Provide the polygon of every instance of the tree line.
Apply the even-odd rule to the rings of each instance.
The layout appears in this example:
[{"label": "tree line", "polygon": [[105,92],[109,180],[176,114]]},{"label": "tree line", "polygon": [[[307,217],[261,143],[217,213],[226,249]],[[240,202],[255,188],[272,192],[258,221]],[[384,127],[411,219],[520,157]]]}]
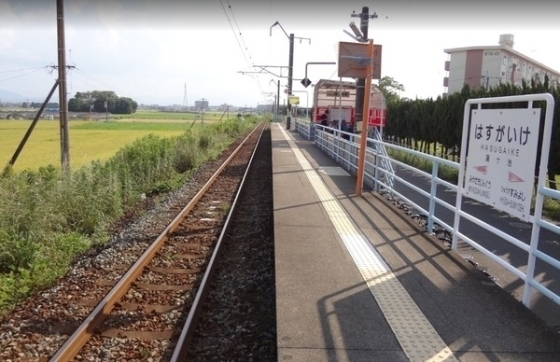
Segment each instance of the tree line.
[{"label": "tree line", "polygon": [[[23,102],[21,105],[21,107],[26,109],[29,108],[39,108],[42,106],[42,102]],[[59,103],[57,102],[49,102],[51,103],[47,103],[46,107],[47,109],[51,108],[54,109],[58,109],[59,107]]]},{"label": "tree line", "polygon": [[127,97],[119,97],[114,91],[90,91],[88,92],[77,92],[75,96],[68,101],[68,110],[75,112],[108,112],[114,114],[131,114],[136,112],[138,105],[135,101]]},{"label": "tree line", "polygon": [[[520,86],[507,83],[503,83],[489,89],[481,88],[472,89],[466,84],[460,92],[443,97],[410,100],[405,98],[391,98],[387,103],[387,124],[384,130],[384,137],[392,140],[403,146],[442,157],[457,160],[460,153],[463,120],[465,103],[470,99],[544,93],[550,93],[555,101],[552,134],[545,137],[551,137],[550,155],[548,162],[548,175],[552,182],[556,174],[560,173],[560,128],[558,120],[560,116],[560,87],[549,85],[549,78],[545,76],[544,82],[533,79],[529,83],[524,80]],[[545,102],[534,102],[534,107],[541,107],[541,122],[538,146],[537,163],[538,168],[543,135],[545,108]],[[491,108],[510,108],[527,107],[527,101],[519,104],[491,104],[484,107]],[[551,183],[551,187],[555,188],[555,183]]]}]

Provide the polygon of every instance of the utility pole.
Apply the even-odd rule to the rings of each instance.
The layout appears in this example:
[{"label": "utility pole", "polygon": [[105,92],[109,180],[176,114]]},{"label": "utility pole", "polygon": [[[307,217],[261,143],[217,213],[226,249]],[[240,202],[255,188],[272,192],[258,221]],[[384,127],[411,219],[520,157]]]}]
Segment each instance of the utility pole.
[{"label": "utility pole", "polygon": [[[289,40],[289,56],[288,77],[288,96],[292,95],[293,68],[294,44],[294,39],[296,38],[292,32],[289,36],[280,23],[277,21],[270,27],[270,35],[272,35],[272,27],[278,25],[282,30]],[[291,105],[288,101],[287,110],[287,118],[286,129],[290,129],[291,123]],[[303,39],[308,40],[311,44],[311,38],[303,38],[297,37],[301,40]]]},{"label": "utility pole", "polygon": [[280,106],[280,80],[278,80],[277,83],[277,89],[276,106],[276,112],[277,116],[279,114]]},{"label": "utility pole", "polygon": [[[363,115],[364,102],[365,86],[365,78],[358,78],[356,83],[357,87],[356,92],[355,115],[355,124],[358,124],[358,122],[362,122],[362,127],[367,127],[369,115]],[[364,6],[360,14],[351,14],[352,17],[360,17],[360,29],[363,36],[360,42],[368,42],[368,36],[369,18],[377,18],[377,14],[375,13],[370,16],[368,7]],[[366,120],[364,124],[364,117]],[[368,92],[372,92],[369,89]]]},{"label": "utility pole", "polygon": [[61,151],[61,164],[62,170],[66,172],[70,171],[69,139],[68,124],[67,84],[66,79],[66,66],[65,43],[64,18],[63,0],[57,0],[57,24],[58,46],[58,76],[59,98],[60,139]]},{"label": "utility pole", "polygon": [[204,126],[204,118],[205,102],[205,98],[202,98],[202,102],[200,103],[202,103],[201,112],[201,125]]},{"label": "utility pole", "polygon": [[[288,96],[292,95],[293,68],[293,63],[294,41],[294,35],[292,32],[289,36],[289,57],[288,80]],[[288,102],[287,116],[287,120],[286,129],[290,130],[291,124],[291,104],[292,103]]]},{"label": "utility pole", "polygon": [[[277,93],[275,96],[275,109],[276,107],[275,116],[278,115],[279,115],[280,109],[280,80],[274,81],[272,78],[269,82],[269,85],[272,81],[277,87]],[[276,120],[276,117],[275,118]]]},{"label": "utility pole", "polygon": [[185,82],[184,89],[184,93],[183,106],[185,110],[188,108],[187,91],[187,85]]}]

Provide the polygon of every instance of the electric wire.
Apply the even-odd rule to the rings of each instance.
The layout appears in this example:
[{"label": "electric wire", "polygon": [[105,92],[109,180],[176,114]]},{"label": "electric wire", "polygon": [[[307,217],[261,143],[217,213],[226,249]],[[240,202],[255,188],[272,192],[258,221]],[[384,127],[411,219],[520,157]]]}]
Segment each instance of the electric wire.
[{"label": "electric wire", "polygon": [[94,89],[98,88],[99,85],[88,81],[87,78],[86,78],[80,74],[75,72],[74,71],[71,75],[72,78],[80,82],[93,88]]},{"label": "electric wire", "polygon": [[107,90],[118,92],[122,94],[126,93],[124,92],[123,92],[116,87],[90,75],[81,69],[79,68],[73,68],[78,74],[96,83],[105,87],[107,87]]},{"label": "electric wire", "polygon": [[[99,79],[98,79],[91,75],[87,73],[81,69],[73,67],[72,69],[76,71],[69,74],[78,81],[91,87],[95,89],[100,87],[100,85],[104,87],[103,91],[112,91],[116,93],[125,94],[123,91]],[[143,97],[135,97],[136,101],[140,102]],[[146,101],[145,103],[150,103]]]},{"label": "electric wire", "polygon": [[0,79],[0,82],[5,81],[6,81],[22,77],[32,74],[42,69],[45,69],[45,67],[37,67],[39,68],[34,68],[30,71],[23,74],[21,74],[5,78]]},{"label": "electric wire", "polygon": [[4,70],[0,70],[0,73],[4,73],[17,72],[25,71],[36,70],[46,68],[42,66],[40,67],[26,68],[18,69]]}]

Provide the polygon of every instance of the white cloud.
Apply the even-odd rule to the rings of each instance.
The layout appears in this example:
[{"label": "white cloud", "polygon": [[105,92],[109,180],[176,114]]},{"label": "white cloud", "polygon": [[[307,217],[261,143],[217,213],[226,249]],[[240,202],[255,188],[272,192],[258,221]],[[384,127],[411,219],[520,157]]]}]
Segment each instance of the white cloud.
[{"label": "white cloud", "polygon": [[[313,3],[309,1],[284,0],[244,1],[166,1],[130,0],[110,1],[74,0],[65,2],[65,17],[67,61],[79,69],[70,72],[71,92],[99,89],[111,90],[144,103],[182,103],[185,82],[187,86],[189,103],[204,97],[213,104],[222,103],[255,105],[266,97],[262,92],[276,93],[276,87],[269,81],[281,74],[282,89],[286,82],[289,48],[288,40],[280,27],[269,28],[278,20],[286,31],[296,36],[294,47],[294,78],[304,77],[306,62],[336,62],[338,41],[353,41],[343,31],[351,20],[359,24],[359,19],[351,17],[352,11],[361,12],[362,3],[357,1]],[[443,90],[445,48],[474,45],[496,45],[500,34],[511,33],[515,36],[514,48],[555,69],[560,70],[560,52],[549,43],[560,35],[560,29],[551,19],[556,12],[552,9],[540,15],[539,22],[547,25],[547,29],[540,28],[530,15],[531,7],[520,4],[513,12],[512,7],[486,6],[482,12],[476,0],[464,6],[448,4],[444,10],[435,6],[400,0],[370,5],[370,14],[376,11],[379,17],[369,21],[369,36],[383,46],[382,75],[391,76],[406,86],[405,95],[412,98],[438,96]],[[54,1],[32,1],[0,0],[0,71],[53,64],[57,61],[56,18],[56,5]],[[0,74],[0,89],[12,90],[27,95],[40,95],[49,90],[56,74],[37,72],[8,81]],[[309,65],[308,77],[315,82],[322,78],[337,79],[337,65]],[[312,88],[305,88],[295,79],[294,90],[312,92]],[[258,74],[239,73],[260,71],[251,64],[268,66]],[[298,37],[311,38],[311,44],[304,40]],[[537,0],[530,6],[538,7]]]},{"label": "white cloud", "polygon": [[15,30],[6,24],[11,24],[16,22],[17,18],[13,12],[10,5],[7,0],[0,0],[0,20],[5,26],[0,27],[0,52],[7,52],[11,48],[15,34]]}]

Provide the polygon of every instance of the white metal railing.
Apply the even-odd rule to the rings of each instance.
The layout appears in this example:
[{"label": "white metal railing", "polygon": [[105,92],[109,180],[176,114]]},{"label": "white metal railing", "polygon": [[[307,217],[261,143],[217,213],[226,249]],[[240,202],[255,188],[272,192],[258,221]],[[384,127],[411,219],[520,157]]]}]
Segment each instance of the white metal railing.
[{"label": "white metal railing", "polygon": [[315,128],[313,123],[306,120],[307,119],[295,118],[294,121],[295,126],[295,130],[305,138],[308,140],[314,140],[315,132]]},{"label": "white metal railing", "polygon": [[[379,142],[379,143],[372,145],[378,148],[378,152],[385,157],[381,158],[380,156],[378,166],[385,170],[381,175],[388,184],[390,189],[394,187],[393,180],[394,171],[392,165],[392,164],[389,160],[387,152],[385,147],[383,143]],[[382,137],[377,127],[373,127],[373,140],[382,141]],[[379,178],[379,175],[376,175],[376,178]],[[379,191],[376,188],[375,191]]]},{"label": "white metal railing", "polygon": [[[526,282],[523,300],[523,304],[530,307],[529,289],[533,288],[556,303],[560,305],[560,290],[553,291],[531,274],[524,271],[524,266],[514,266],[508,259],[506,253],[502,256],[483,246],[480,241],[476,241],[454,226],[455,222],[449,216],[458,213],[460,217],[473,223],[478,227],[492,233],[528,254],[530,258],[535,258],[553,268],[560,279],[560,249],[557,255],[548,254],[538,247],[538,242],[519,239],[477,217],[457,208],[455,197],[458,191],[457,185],[440,178],[440,172],[443,166],[447,167],[458,172],[460,167],[459,163],[413,150],[386,142],[377,137],[367,139],[366,157],[364,171],[364,183],[377,192],[390,194],[408,205],[426,218],[426,229],[431,233],[442,230],[475,248]],[[340,131],[326,126],[311,125],[307,122],[297,122],[297,131],[308,140],[314,140],[315,145],[351,174],[356,175],[357,170],[360,135]],[[390,152],[398,152],[405,155],[414,156],[431,165],[431,172],[426,172],[391,157]],[[560,227],[543,219],[539,214],[533,217],[533,227],[543,228],[560,236]],[[538,187],[537,195],[560,201],[560,192],[549,188],[543,184]],[[394,173],[393,167],[397,167],[405,172]],[[313,139],[309,136],[313,127],[315,129]],[[422,186],[417,185],[419,179],[424,181]],[[457,251],[457,245],[452,243],[452,248]],[[530,263],[535,266],[536,261]]]},{"label": "white metal railing", "polygon": [[[311,126],[311,131],[308,131],[303,125],[297,129],[299,133],[307,139],[314,140],[316,145],[342,165],[345,170],[354,175],[357,173],[358,153],[361,135],[343,131],[330,127],[316,124]],[[374,139],[368,138],[366,142],[368,146],[366,150],[364,181],[369,182],[373,188],[377,191],[382,187],[389,192],[393,187],[393,181],[394,171],[391,161],[387,156],[386,149],[382,143],[374,144],[374,140],[382,140],[378,131]],[[309,132],[313,135],[312,138],[305,137]],[[375,157],[378,153],[386,157]],[[377,182],[378,178],[385,182]]]}]

